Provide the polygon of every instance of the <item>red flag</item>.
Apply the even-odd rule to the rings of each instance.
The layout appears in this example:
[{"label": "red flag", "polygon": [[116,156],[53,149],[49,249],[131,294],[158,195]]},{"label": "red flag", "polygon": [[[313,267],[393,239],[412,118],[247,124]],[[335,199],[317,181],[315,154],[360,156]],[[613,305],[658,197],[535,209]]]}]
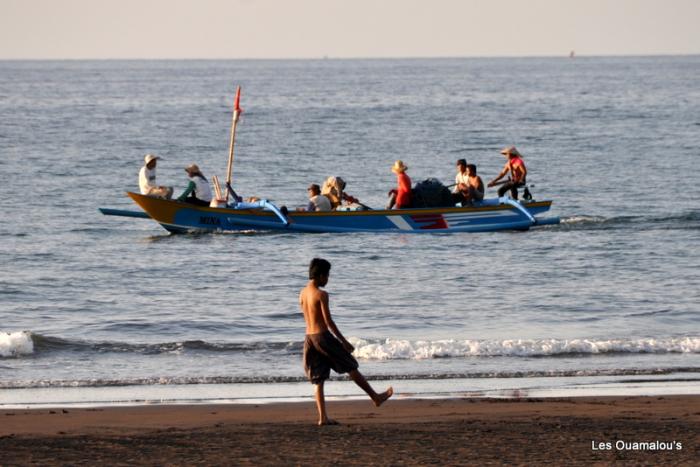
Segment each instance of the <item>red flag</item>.
[{"label": "red flag", "polygon": [[234,112],[235,112],[239,114],[243,111],[240,107],[240,99],[241,87],[239,86],[238,85],[235,97],[234,106]]}]

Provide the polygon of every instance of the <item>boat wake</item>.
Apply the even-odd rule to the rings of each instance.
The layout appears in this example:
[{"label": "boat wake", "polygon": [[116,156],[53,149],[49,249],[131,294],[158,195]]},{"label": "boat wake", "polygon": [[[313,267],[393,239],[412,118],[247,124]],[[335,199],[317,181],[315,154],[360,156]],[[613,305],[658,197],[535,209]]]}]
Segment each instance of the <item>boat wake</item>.
[{"label": "boat wake", "polygon": [[561,218],[560,225],[551,228],[559,228],[569,230],[602,230],[634,228],[636,230],[700,230],[700,210],[691,210],[686,212],[674,215],[666,216],[617,216],[608,218],[600,216],[582,215],[578,215]]}]

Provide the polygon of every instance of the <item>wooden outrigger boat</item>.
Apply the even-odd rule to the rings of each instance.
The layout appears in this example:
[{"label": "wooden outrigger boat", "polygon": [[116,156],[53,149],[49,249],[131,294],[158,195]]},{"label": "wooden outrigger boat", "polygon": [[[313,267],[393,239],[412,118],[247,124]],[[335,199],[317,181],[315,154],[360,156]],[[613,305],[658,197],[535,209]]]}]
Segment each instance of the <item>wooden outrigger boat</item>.
[{"label": "wooden outrigger boat", "polygon": [[[534,226],[559,223],[559,217],[545,218],[539,217],[550,209],[552,201],[528,201],[520,202],[506,197],[487,199],[474,205],[461,207],[444,207],[379,210],[350,208],[326,212],[288,211],[266,200],[251,202],[229,201],[229,189],[222,195],[218,183],[218,179],[214,179],[218,202],[211,207],[203,207],[183,202],[152,197],[130,192],[126,194],[145,212],[100,208],[104,215],[150,218],[172,233],[195,231],[253,231],[264,230],[302,232],[375,232],[420,233],[461,232],[483,232],[503,230],[526,230]],[[226,184],[230,188],[236,125],[241,111],[239,106],[240,86],[235,98]]]},{"label": "wooden outrigger boat", "polygon": [[503,230],[526,230],[534,226],[559,223],[559,218],[543,218],[537,217],[550,209],[551,201],[537,201],[522,203],[506,198],[489,199],[474,206],[462,207],[402,209],[396,210],[353,210],[319,212],[291,211],[287,212],[264,200],[253,203],[242,203],[229,207],[201,207],[182,202],[154,198],[130,192],[129,196],[154,220],[170,232],[205,231],[277,230],[297,232],[386,232],[409,233],[466,232],[481,232]]}]

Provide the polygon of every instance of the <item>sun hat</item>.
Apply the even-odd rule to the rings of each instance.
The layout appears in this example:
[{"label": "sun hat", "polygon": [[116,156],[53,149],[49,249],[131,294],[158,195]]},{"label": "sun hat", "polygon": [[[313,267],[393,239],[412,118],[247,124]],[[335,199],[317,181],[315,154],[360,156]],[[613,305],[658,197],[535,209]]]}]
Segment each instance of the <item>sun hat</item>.
[{"label": "sun hat", "polygon": [[200,170],[197,164],[191,164],[185,168],[185,172],[186,171],[189,173],[200,173]]},{"label": "sun hat", "polygon": [[144,158],[145,163],[147,164],[151,162],[153,160],[158,160],[162,159],[160,157],[153,154],[146,154]]},{"label": "sun hat", "polygon": [[405,172],[408,168],[404,163],[402,160],[396,160],[394,164],[391,168],[392,172],[397,173],[401,173]]},{"label": "sun hat", "polygon": [[514,155],[520,157],[521,157],[521,155],[515,146],[509,146],[503,149],[502,149],[500,153],[504,155]]}]

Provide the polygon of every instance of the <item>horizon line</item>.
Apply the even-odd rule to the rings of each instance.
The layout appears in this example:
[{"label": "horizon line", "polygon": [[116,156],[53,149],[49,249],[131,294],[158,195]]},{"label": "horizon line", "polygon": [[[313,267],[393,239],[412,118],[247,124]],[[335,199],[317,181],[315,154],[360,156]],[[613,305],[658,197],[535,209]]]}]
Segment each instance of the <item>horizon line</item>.
[{"label": "horizon line", "polygon": [[699,56],[700,52],[684,53],[640,53],[618,54],[578,54],[574,52],[573,58],[569,53],[559,55],[545,54],[539,55],[535,54],[529,55],[467,55],[461,56],[457,55],[431,56],[379,56],[375,57],[355,56],[331,56],[287,57],[101,57],[81,57],[43,58],[39,57],[19,58],[12,58],[0,57],[1,62],[20,61],[296,61],[315,60],[319,61],[328,60],[427,60],[454,59],[522,59],[545,58],[563,58],[567,59],[588,58],[614,58],[637,57],[686,57]]}]

